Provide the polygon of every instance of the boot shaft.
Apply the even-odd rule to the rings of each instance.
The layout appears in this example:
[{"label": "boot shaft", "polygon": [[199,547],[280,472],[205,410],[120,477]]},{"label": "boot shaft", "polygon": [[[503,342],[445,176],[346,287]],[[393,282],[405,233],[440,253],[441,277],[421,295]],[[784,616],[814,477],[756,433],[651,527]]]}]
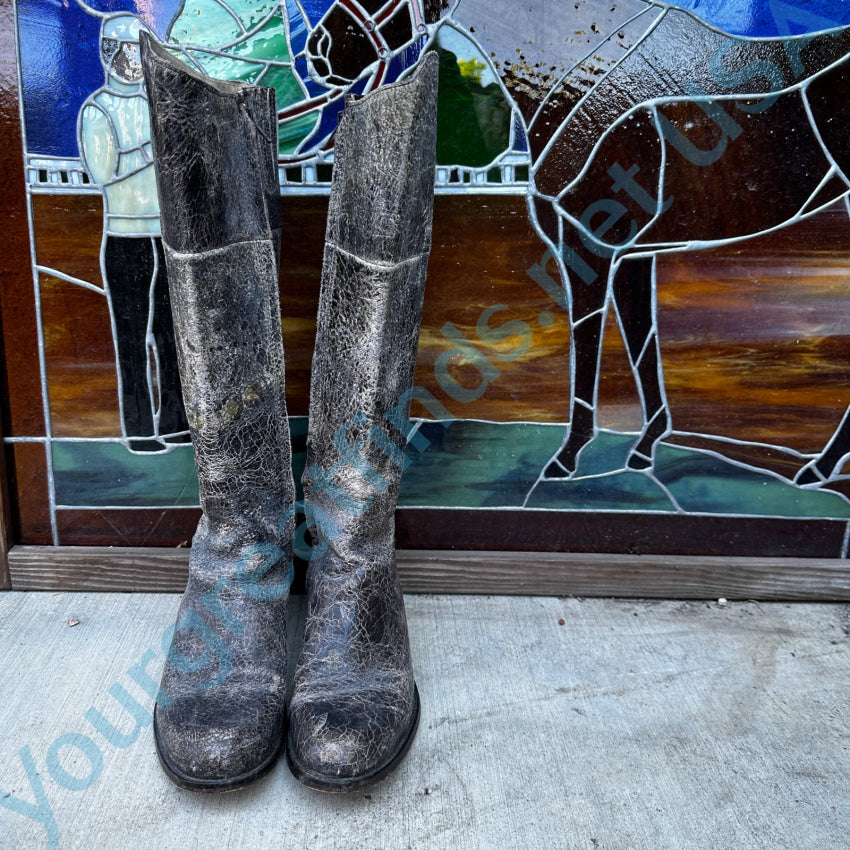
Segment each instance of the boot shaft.
[{"label": "boot shaft", "polygon": [[414,75],[406,80],[385,86],[365,97],[349,96],[335,136],[333,185],[329,207],[326,242],[365,261],[384,266],[407,261],[429,252],[431,241],[436,133],[437,61],[428,53]]},{"label": "boot shaft", "polygon": [[184,401],[193,442],[206,537],[220,535],[236,545],[265,540],[281,541],[292,519],[281,522],[294,498],[290,443],[284,392],[284,362],[279,303],[280,208],[276,161],[276,119],[274,90],[203,77],[173,57],[165,48],[146,37],[142,44],[145,77],[152,118],[152,141],[162,212],[162,227]]},{"label": "boot shaft", "polygon": [[437,69],[435,55],[429,55],[408,81],[384,88],[348,105],[338,129],[311,390],[308,460],[303,483],[318,534],[307,577],[308,606],[304,641],[291,698],[287,756],[294,774],[309,787],[331,792],[363,788],[395,767],[411,743],[419,717],[419,700],[413,675],[404,605],[395,563],[394,514],[403,469],[408,390],[412,382],[430,240],[434,171]]},{"label": "boot shaft", "polygon": [[247,540],[279,536],[278,524],[294,497],[289,430],[285,400],[284,363],[276,273],[278,267],[273,246],[269,239],[238,243],[198,254],[179,254],[165,248],[169,274],[175,292],[172,300],[178,355],[186,410],[195,453],[201,505],[210,523],[240,527]]},{"label": "boot shaft", "polygon": [[431,237],[436,131],[437,64],[428,55],[414,77],[348,103],[336,134],[333,184],[329,212],[311,386],[307,470],[303,481],[306,499],[332,521],[325,524],[339,530],[335,546],[393,548],[393,514],[401,482],[405,436],[401,429],[409,411],[407,393],[412,383]]}]

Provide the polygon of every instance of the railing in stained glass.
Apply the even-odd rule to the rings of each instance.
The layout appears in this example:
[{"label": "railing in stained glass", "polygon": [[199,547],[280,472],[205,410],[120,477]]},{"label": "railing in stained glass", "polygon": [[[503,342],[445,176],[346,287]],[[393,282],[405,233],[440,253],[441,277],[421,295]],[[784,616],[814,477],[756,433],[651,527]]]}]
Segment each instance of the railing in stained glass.
[{"label": "railing in stained glass", "polygon": [[[440,194],[524,194],[527,188],[529,162],[527,153],[512,151],[504,154],[487,166],[479,168],[461,165],[438,165],[435,174],[435,193]],[[91,181],[79,159],[29,155],[26,165],[27,181],[33,191],[41,193],[95,193],[99,189]],[[333,164],[333,153],[326,156],[297,162],[280,162],[278,168],[282,195],[321,195],[330,193]]]}]

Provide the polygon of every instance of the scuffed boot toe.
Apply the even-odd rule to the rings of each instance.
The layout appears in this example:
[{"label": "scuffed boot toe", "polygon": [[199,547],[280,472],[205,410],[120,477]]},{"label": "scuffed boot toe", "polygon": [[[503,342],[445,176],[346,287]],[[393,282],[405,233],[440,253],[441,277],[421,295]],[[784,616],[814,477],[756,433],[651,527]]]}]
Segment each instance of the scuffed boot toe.
[{"label": "scuffed boot toe", "polygon": [[292,720],[287,741],[287,758],[291,771],[303,785],[321,791],[346,791],[359,789],[375,783],[396,767],[406,754],[416,733],[420,711],[418,691],[414,685],[411,699],[403,708],[399,706],[398,694],[382,699],[380,695],[365,696],[356,694],[300,702],[290,708]]},{"label": "scuffed boot toe", "polygon": [[246,700],[246,704],[253,707],[249,717],[244,704],[199,706],[197,699],[176,699],[165,710],[158,705],[155,710],[154,732],[157,754],[167,776],[178,786],[186,790],[213,792],[238,790],[258,780],[272,768],[280,752],[284,737],[284,713],[278,709],[262,710],[256,700]]}]

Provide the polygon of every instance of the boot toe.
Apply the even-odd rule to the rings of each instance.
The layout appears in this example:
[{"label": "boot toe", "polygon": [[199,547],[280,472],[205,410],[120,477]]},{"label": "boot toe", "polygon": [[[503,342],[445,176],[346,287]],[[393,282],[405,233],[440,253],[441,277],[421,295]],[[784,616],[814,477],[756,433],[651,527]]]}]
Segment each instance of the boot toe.
[{"label": "boot toe", "polygon": [[199,706],[197,698],[177,698],[166,709],[156,706],[154,730],[157,753],[165,772],[176,785],[187,790],[226,791],[241,788],[260,778],[272,767],[282,745],[284,734],[284,711],[265,707],[247,698],[230,704]]},{"label": "boot toe", "polygon": [[406,753],[415,734],[419,717],[419,697],[414,685],[412,698],[400,706],[398,696],[353,694],[302,701],[291,707],[291,720],[287,745],[287,757],[292,771],[302,783],[317,790],[342,791],[364,787],[377,781],[393,769]]}]

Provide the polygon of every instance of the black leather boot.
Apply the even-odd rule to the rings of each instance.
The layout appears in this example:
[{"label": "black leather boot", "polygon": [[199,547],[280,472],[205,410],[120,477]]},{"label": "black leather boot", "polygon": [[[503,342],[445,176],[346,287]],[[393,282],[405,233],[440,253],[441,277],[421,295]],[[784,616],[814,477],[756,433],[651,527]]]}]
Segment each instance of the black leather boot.
[{"label": "black leather boot", "polygon": [[278,291],[280,236],[279,191],[276,170],[276,116],[273,90],[214,80],[198,75],[143,35],[142,52],[150,108],[163,231],[184,399],[195,452],[203,513],[191,547],[188,584],[179,610],[155,711],[155,740],[160,761],[167,775],[182,788],[206,791],[234,790],[254,781],[271,767],[284,741],[286,674],[285,612],[291,579],[292,506],[294,497],[288,424],[284,396],[284,367]]},{"label": "black leather boot", "polygon": [[429,54],[412,77],[348,102],[338,127],[311,387],[307,467],[302,481],[316,535],[307,578],[308,606],[303,649],[297,666],[286,753],[293,773],[304,785],[321,790],[340,791],[362,787],[380,778],[403,758],[416,731],[420,703],[413,677],[405,613],[395,564],[394,513],[402,475],[407,418],[431,235],[436,125],[437,57]]}]

